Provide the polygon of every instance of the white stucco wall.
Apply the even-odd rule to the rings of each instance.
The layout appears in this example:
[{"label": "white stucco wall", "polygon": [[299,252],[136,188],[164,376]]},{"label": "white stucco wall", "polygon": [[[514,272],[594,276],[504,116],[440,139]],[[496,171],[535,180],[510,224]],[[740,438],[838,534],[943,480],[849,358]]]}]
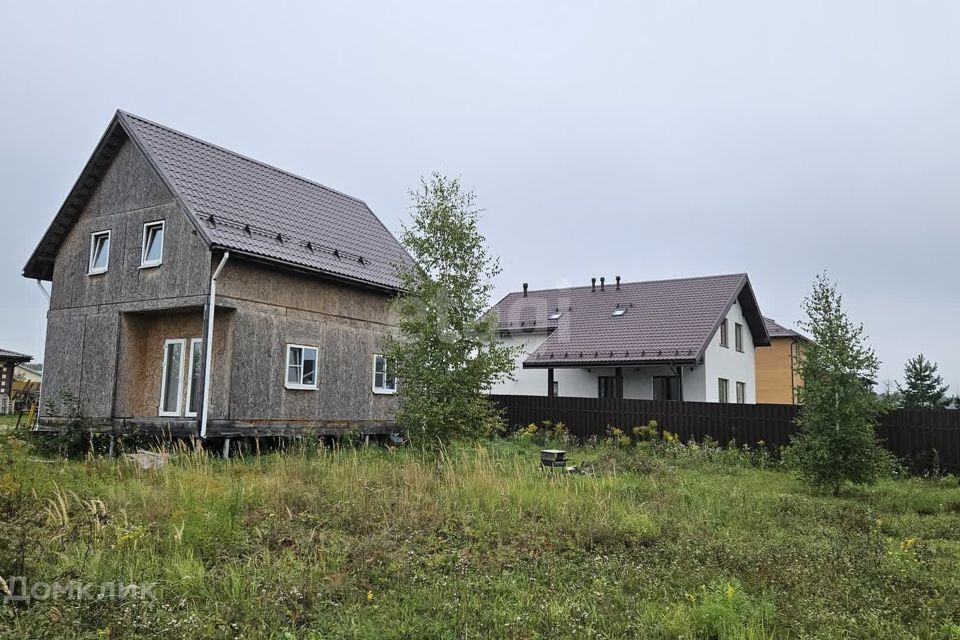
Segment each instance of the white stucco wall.
[{"label": "white stucco wall", "polygon": [[[548,369],[526,369],[522,368],[522,362],[546,340],[547,334],[523,334],[502,337],[503,344],[521,347],[521,352],[516,358],[513,373],[514,379],[501,382],[492,388],[491,393],[507,395],[528,395],[547,396]],[[598,396],[598,378],[602,376],[615,376],[615,367],[593,367],[589,368],[554,368],[554,376],[560,396],[593,398]],[[653,399],[653,376],[673,376],[673,370],[668,366],[623,367],[624,398]],[[693,368],[688,366],[683,369],[683,394],[687,401],[705,401],[704,369],[701,365]]]},{"label": "white stucco wall", "polygon": [[543,369],[522,369],[522,362],[546,340],[549,334],[526,334],[505,336],[500,339],[505,345],[514,347],[519,346],[522,350],[515,360],[513,372],[514,380],[506,380],[493,386],[490,393],[504,395],[547,395],[547,371]]},{"label": "white stucco wall", "polygon": [[[746,386],[746,404],[756,404],[755,363],[755,351],[751,333],[744,317],[738,301],[731,308],[727,316],[729,331],[728,347],[720,347],[720,331],[718,330],[711,339],[704,356],[705,390],[705,401],[716,403],[719,399],[719,378],[729,379],[729,402],[736,403],[736,382],[744,382]],[[743,324],[743,352],[738,352],[735,347],[735,323]]]}]

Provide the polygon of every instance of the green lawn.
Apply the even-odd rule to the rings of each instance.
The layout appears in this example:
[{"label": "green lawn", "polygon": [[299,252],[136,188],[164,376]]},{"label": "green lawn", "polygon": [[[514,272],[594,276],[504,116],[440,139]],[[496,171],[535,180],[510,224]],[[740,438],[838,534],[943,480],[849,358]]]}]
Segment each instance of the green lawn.
[{"label": "green lawn", "polygon": [[8,427],[16,425],[17,419],[17,415],[0,415],[0,428]]},{"label": "green lawn", "polygon": [[756,468],[744,456],[684,450],[594,449],[573,451],[573,461],[596,460],[595,475],[544,474],[537,469],[537,446],[504,441],[453,447],[441,464],[408,450],[300,451],[225,462],[185,452],[161,470],[143,471],[130,463],[99,459],[71,463],[41,459],[17,440],[4,441],[0,477],[0,575],[26,575],[45,582],[157,583],[151,599],[39,600],[26,607],[0,606],[0,638],[801,638],[960,638],[960,491],[955,480],[891,480],[835,498],[809,490],[785,471]]}]

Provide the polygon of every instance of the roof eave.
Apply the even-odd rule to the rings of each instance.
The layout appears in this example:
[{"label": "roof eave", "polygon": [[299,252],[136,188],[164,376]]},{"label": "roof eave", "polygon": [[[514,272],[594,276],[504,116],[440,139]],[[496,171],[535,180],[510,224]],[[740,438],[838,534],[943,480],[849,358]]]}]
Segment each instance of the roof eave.
[{"label": "roof eave", "polygon": [[241,250],[228,246],[213,244],[210,249],[228,252],[232,255],[240,256],[249,260],[273,266],[280,266],[289,270],[315,275],[319,275],[326,279],[363,288],[371,289],[392,295],[398,295],[406,292],[401,288],[352,277],[275,258]]},{"label": "roof eave", "polygon": [[614,367],[649,366],[694,365],[700,364],[698,360],[692,357],[677,357],[673,358],[625,360],[588,360],[568,361],[538,360],[534,362],[526,361],[522,362],[522,368],[529,369],[556,368]]}]

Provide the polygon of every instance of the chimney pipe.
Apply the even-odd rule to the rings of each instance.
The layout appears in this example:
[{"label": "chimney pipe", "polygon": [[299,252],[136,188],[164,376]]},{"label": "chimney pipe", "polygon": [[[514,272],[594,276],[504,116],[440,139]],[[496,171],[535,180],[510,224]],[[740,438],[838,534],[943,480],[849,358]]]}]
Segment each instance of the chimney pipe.
[{"label": "chimney pipe", "polygon": [[618,274],[618,276],[616,276],[616,290],[620,291],[620,282],[621,278]]},{"label": "chimney pipe", "polygon": [[523,286],[523,297],[527,297],[528,295],[528,283],[524,282],[522,286]]},{"label": "chimney pipe", "polygon": [[596,290],[596,278],[594,277],[595,278],[591,278],[591,290],[595,292]]},{"label": "chimney pipe", "polygon": [[606,278],[602,277],[600,279],[600,289],[601,291],[605,291],[605,279]]}]

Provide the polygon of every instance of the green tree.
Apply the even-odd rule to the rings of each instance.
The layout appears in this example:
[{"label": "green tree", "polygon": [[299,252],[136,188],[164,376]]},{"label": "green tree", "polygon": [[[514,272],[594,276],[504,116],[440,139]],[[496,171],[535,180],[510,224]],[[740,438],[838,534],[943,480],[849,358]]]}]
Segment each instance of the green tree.
[{"label": "green tree", "polygon": [[868,483],[876,479],[890,456],[877,443],[874,426],[884,403],[871,390],[869,381],[876,379],[879,362],[872,348],[867,345],[862,325],[855,325],[847,318],[837,286],[823,274],[817,275],[811,294],[802,303],[808,319],[800,324],[812,338],[797,367],[805,383],[800,392],[802,404],[798,418],[799,433],[791,445],[789,454],[796,462],[803,477],[814,484],[831,488],[836,496],[845,482]]},{"label": "green tree", "polygon": [[463,190],[459,181],[435,173],[422,181],[420,189],[411,193],[413,221],[404,228],[401,239],[414,261],[414,266],[401,269],[400,275],[405,293],[398,298],[395,306],[399,324],[399,335],[388,337],[386,353],[398,373],[399,405],[396,418],[413,442],[431,448],[455,437],[478,434],[499,423],[499,413],[487,397],[490,386],[509,376],[517,351],[503,345],[498,338],[494,318],[484,316],[492,288],[491,279],[500,272],[498,259],[489,253],[477,226],[481,210],[476,208],[474,193]]},{"label": "green tree", "polygon": [[905,368],[905,382],[904,386],[897,385],[901,394],[902,406],[908,408],[941,408],[947,406],[951,400],[947,397],[948,385],[944,385],[941,376],[937,374],[938,364],[928,361],[922,353],[907,362]]}]

